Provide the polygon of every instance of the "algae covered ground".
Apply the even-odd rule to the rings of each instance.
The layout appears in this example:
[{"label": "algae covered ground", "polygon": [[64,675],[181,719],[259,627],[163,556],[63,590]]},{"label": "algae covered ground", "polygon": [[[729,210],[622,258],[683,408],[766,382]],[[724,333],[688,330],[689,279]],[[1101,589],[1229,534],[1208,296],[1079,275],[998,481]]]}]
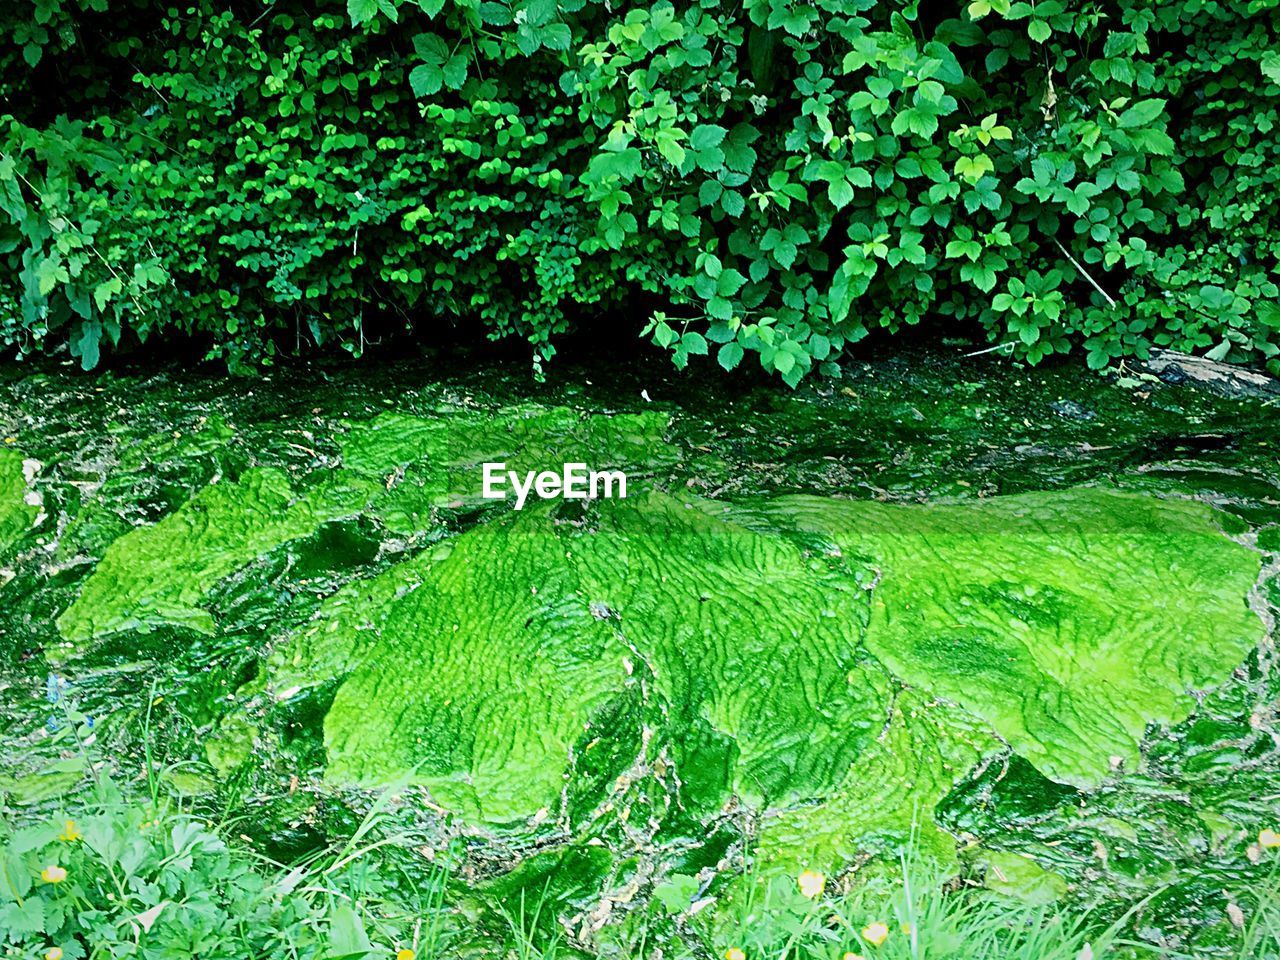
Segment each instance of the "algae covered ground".
[{"label": "algae covered ground", "polygon": [[[853,365],[844,377],[786,394],[734,384],[694,386],[644,366],[599,373],[581,367],[536,388],[516,373],[444,374],[424,361],[376,371],[321,366],[235,381],[182,372],[81,376],[59,367],[6,367],[0,378],[0,787],[11,810],[51,809],[85,787],[95,761],[127,779],[159,753],[167,764],[159,789],[206,816],[228,818],[262,852],[289,861],[347,837],[371,803],[387,803],[421,840],[400,868],[427,873],[446,849],[454,861],[449,900],[478,932],[537,892],[540,925],[584,953],[630,953],[638,936],[680,940],[684,919],[649,930],[654,904],[703,904],[709,919],[768,876],[820,870],[839,889],[854,889],[906,844],[959,885],[1031,902],[1089,907],[1148,946],[1214,957],[1237,936],[1233,918],[1271,869],[1257,834],[1280,824],[1274,645],[1280,594],[1280,406],[1223,399],[1137,375],[1101,380],[1071,367],[1031,371],[996,360],[921,355]],[[626,500],[499,503],[482,499],[480,463],[500,460],[523,472],[579,461],[629,474]],[[66,706],[93,718],[90,752],[66,750]]]}]

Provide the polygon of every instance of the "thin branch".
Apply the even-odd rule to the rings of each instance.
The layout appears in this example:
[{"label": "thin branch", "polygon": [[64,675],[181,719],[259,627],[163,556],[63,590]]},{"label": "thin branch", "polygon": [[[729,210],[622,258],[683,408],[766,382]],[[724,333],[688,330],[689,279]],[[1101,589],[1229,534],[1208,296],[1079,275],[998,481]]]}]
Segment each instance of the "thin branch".
[{"label": "thin branch", "polygon": [[1055,237],[1054,242],[1062,253],[1072,264],[1080,275],[1092,285],[1105,299],[1111,308],[1117,307],[1117,301],[1113,299],[1081,265],[1072,255],[1059,240]]},{"label": "thin branch", "polygon": [[963,354],[964,358],[973,357],[1001,351],[1007,353],[1011,353],[1015,345],[1013,341],[1005,341],[986,349],[979,350],[969,353]]}]

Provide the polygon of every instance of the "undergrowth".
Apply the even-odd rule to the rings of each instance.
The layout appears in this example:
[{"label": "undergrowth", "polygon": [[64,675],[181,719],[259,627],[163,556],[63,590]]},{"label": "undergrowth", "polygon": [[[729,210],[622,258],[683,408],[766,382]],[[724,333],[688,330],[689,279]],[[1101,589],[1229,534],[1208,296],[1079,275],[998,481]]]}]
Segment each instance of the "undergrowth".
[{"label": "undergrowth", "polygon": [[[398,857],[422,839],[398,827],[390,790],[377,798],[349,835],[293,863],[281,863],[261,854],[237,830],[237,817],[213,821],[168,795],[148,740],[145,777],[126,787],[108,773],[110,765],[88,755],[94,738],[86,718],[68,709],[64,733],[75,735],[91,780],[88,788],[66,798],[58,812],[20,814],[0,806],[0,957],[55,960],[143,957],[152,959],[251,960],[268,957],[325,960],[441,960],[462,956],[533,960],[567,960],[595,955],[558,922],[549,922],[547,892],[485,907],[482,893],[450,872],[451,854],[429,860]],[[1232,890],[1231,941],[1213,948],[1159,948],[1132,938],[1137,913],[1160,899],[1160,889],[1105,924],[1091,912],[1054,904],[1031,905],[963,886],[920,856],[909,842],[894,866],[883,864],[863,882],[838,888],[820,873],[765,874],[750,867],[710,897],[670,879],[656,885],[652,899],[601,958],[633,960],[1175,960],[1187,957],[1257,960],[1280,957],[1280,896],[1275,868],[1251,889]],[[1260,856],[1273,855],[1280,838],[1265,830],[1257,843]]]}]

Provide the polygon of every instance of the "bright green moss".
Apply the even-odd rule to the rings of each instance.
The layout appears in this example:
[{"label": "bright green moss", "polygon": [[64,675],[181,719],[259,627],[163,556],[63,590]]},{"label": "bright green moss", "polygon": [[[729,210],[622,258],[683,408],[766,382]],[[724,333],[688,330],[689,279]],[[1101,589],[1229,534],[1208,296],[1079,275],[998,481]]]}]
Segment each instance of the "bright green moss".
[{"label": "bright green moss", "polygon": [[1260,556],[1222,536],[1214,512],[1203,504],[1087,489],[931,506],[898,506],[789,497],[767,507],[770,515],[826,535],[847,550],[872,554],[882,577],[875,594],[867,646],[898,678],[960,705],[986,720],[1013,748],[1052,779],[1083,786],[1096,786],[1117,763],[1135,763],[1146,724],[1179,722],[1194,705],[1188,691],[1220,682],[1258,640],[1262,626],[1246,602],[1259,570]]},{"label": "bright green moss", "polygon": [[386,479],[386,491],[372,508],[389,531],[406,534],[429,529],[437,508],[471,506],[481,503],[481,465],[486,461],[506,462],[509,469],[520,471],[558,469],[566,462],[585,462],[595,469],[626,467],[634,471],[650,471],[679,457],[675,449],[662,441],[669,418],[665,413],[585,415],[569,408],[526,405],[491,411],[452,411],[430,418],[389,412],[369,421],[354,423],[340,441],[345,467]]},{"label": "bright green moss", "polygon": [[[1117,763],[1133,761],[1146,723],[1179,721],[1191,707],[1187,689],[1223,679],[1258,638],[1261,626],[1244,601],[1258,571],[1258,555],[1222,536],[1208,507],[1097,490],[1077,490],[927,507],[787,497],[749,510],[657,496],[602,505],[582,517],[546,508],[478,528],[458,538],[451,554],[403,581],[398,600],[379,584],[385,610],[369,613],[363,637],[342,617],[331,628],[351,670],[325,722],[331,779],[372,784],[408,776],[431,787],[438,801],[480,821],[509,824],[557,809],[583,743],[608,737],[618,698],[640,696],[656,729],[622,766],[701,754],[684,747],[708,728],[732,747],[729,766],[712,790],[775,811],[760,841],[765,854],[791,863],[849,859],[870,836],[904,836],[917,822],[928,845],[945,857],[951,844],[932,827],[931,811],[960,776],[1004,741],[1055,780],[1092,786]],[[703,769],[677,773],[697,782]]]},{"label": "bright green moss", "polygon": [[[857,624],[865,618],[865,600],[848,571],[813,560],[784,538],[767,537],[656,495],[643,501],[602,507],[599,516],[570,520],[543,508],[480,528],[460,538],[449,557],[426,571],[421,584],[396,602],[335,702],[325,726],[333,778],[377,782],[412,770],[443,799],[485,820],[509,823],[557,802],[574,746],[585,730],[609,738],[610,729],[594,729],[594,719],[636,685],[659,710],[671,738],[701,718],[737,744],[733,789],[763,802],[821,791],[836,781],[874,725],[851,737],[847,716],[865,717],[883,706],[884,695],[858,666]],[[792,642],[799,631],[812,641],[801,648]]]},{"label": "bright green moss", "polygon": [[149,631],[161,625],[181,626],[202,633],[215,632],[214,618],[200,605],[206,594],[223,578],[274,547],[313,533],[321,523],[360,512],[377,489],[369,480],[343,471],[299,495],[292,487],[283,471],[271,467],[249,470],[238,482],[210,485],[169,516],[152,525],[137,528],[112,543],[72,605],[58,619],[58,629],[73,651],[84,649],[98,639],[127,630]]}]

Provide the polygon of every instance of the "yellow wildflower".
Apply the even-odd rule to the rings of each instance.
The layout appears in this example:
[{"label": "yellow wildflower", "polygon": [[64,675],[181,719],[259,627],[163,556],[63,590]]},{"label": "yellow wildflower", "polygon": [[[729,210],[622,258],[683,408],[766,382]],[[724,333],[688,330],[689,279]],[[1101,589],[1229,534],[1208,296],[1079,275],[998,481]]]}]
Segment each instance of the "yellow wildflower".
[{"label": "yellow wildflower", "polygon": [[813,871],[803,871],[798,878],[798,886],[803,896],[810,899],[814,899],[823,893],[825,886],[825,877],[822,873]]},{"label": "yellow wildflower", "polygon": [[877,921],[869,924],[862,929],[861,934],[863,939],[875,946],[881,945],[887,938],[890,932],[889,928],[885,923]]},{"label": "yellow wildflower", "polygon": [[49,865],[41,873],[41,877],[45,882],[55,884],[63,882],[67,877],[67,871],[60,866],[54,865]]},{"label": "yellow wildflower", "polygon": [[44,960],[62,960],[64,953],[62,949],[56,946],[51,948],[44,953]]},{"label": "yellow wildflower", "polygon": [[395,956],[397,960],[415,960],[416,952],[410,948],[403,948],[398,950]]},{"label": "yellow wildflower", "polygon": [[74,820],[68,819],[65,823],[63,832],[59,835],[59,839],[65,842],[74,842],[81,839],[82,835],[77,826]]},{"label": "yellow wildflower", "polygon": [[746,954],[741,948],[733,947],[725,951],[725,960],[746,960]]},{"label": "yellow wildflower", "polygon": [[1258,843],[1263,848],[1275,848],[1280,847],[1280,833],[1271,829],[1263,829],[1258,836]]},{"label": "yellow wildflower", "polygon": [[6,444],[15,444],[17,441],[15,437],[5,437],[3,442]]},{"label": "yellow wildflower", "polygon": [[910,923],[906,923],[904,922],[901,927],[901,930],[904,935],[910,935],[912,931],[912,927]]}]

